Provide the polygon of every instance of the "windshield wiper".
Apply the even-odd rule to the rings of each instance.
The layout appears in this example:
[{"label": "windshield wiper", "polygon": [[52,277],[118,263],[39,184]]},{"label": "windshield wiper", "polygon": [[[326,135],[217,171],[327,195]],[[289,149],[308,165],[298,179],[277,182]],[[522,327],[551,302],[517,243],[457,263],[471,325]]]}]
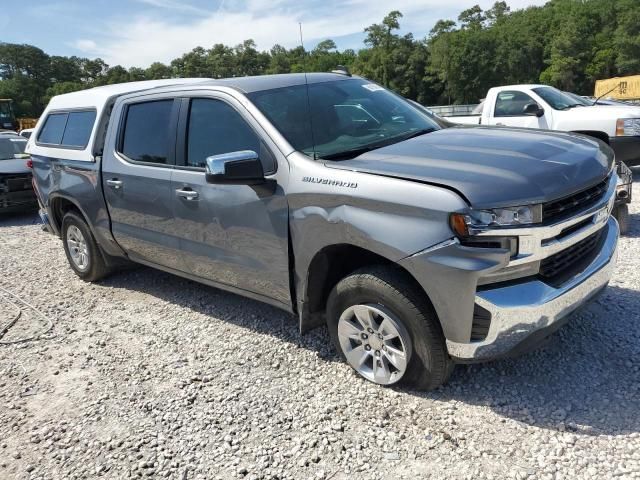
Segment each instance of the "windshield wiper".
[{"label": "windshield wiper", "polygon": [[319,159],[330,160],[351,159],[370,151],[387,146],[435,131],[437,128],[427,128],[408,132],[409,133],[396,136],[386,139],[383,141],[361,147],[324,155],[316,157]]},{"label": "windshield wiper", "polygon": [[349,159],[354,158],[362,154],[376,149],[381,148],[386,145],[375,144],[356,148],[334,153],[323,155],[317,157],[318,159],[329,160],[336,160]]},{"label": "windshield wiper", "polygon": [[575,104],[568,105],[561,109],[562,110],[566,110],[580,106],[585,106],[577,103]]},{"label": "windshield wiper", "polygon": [[411,131],[404,135],[394,138],[399,138],[399,141],[402,141],[417,137],[426,134],[431,133],[437,129],[434,128],[427,128],[423,129],[420,129],[415,131]]}]

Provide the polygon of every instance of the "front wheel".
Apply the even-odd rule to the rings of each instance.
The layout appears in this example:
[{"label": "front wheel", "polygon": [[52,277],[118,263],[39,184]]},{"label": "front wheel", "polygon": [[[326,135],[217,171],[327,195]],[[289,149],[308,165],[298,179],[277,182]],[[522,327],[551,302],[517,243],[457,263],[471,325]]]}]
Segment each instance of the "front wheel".
[{"label": "front wheel", "polygon": [[454,365],[446,350],[445,340],[435,312],[423,292],[412,283],[406,273],[398,269],[386,267],[373,267],[359,270],[342,279],[331,292],[327,306],[327,323],[333,343],[343,358],[356,372],[369,381],[382,385],[400,384],[419,389],[434,389],[446,382],[452,371]]}]

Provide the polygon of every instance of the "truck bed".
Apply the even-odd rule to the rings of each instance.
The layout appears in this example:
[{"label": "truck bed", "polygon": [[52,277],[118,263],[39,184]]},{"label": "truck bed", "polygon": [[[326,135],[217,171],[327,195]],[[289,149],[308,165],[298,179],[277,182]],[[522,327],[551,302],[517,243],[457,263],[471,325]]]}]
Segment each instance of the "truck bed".
[{"label": "truck bed", "polygon": [[462,124],[477,125],[481,124],[481,115],[477,114],[478,115],[469,115],[453,116],[449,116],[443,117],[447,120],[454,123]]}]

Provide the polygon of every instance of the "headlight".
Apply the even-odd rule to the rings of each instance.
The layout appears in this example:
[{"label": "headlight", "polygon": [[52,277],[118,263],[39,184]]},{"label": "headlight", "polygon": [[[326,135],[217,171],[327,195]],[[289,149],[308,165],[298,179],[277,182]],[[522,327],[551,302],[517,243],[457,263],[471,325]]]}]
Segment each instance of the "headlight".
[{"label": "headlight", "polygon": [[451,227],[456,234],[461,237],[466,237],[473,234],[478,230],[484,230],[491,228],[528,225],[542,222],[542,205],[534,205],[491,209],[483,210],[476,210],[470,209],[463,213],[453,213],[450,217],[450,223]]},{"label": "headlight", "polygon": [[618,119],[616,123],[616,136],[640,136],[640,118],[630,118],[626,119]]}]

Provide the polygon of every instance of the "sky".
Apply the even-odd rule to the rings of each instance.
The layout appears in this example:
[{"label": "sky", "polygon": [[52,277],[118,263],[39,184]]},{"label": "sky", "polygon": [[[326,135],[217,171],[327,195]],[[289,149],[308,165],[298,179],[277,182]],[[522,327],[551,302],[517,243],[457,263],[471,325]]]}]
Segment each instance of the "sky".
[{"label": "sky", "polygon": [[[364,27],[380,22],[388,12],[395,9],[403,13],[400,33],[413,33],[416,38],[425,37],[438,19],[456,19],[459,12],[476,4],[488,9],[496,0],[225,0],[28,0],[17,8],[0,9],[0,42],[33,44],[51,55],[73,55],[91,58],[100,57],[110,65],[146,67],[156,61],[167,63],[198,46],[208,48],[217,43],[233,46],[249,38],[254,39],[260,50],[267,50],[276,43],[289,48],[299,45],[299,25],[301,21],[305,48],[311,48],[320,41],[329,38],[335,41],[339,49],[363,47]],[[507,0],[512,9],[544,4],[546,0]],[[0,0],[0,4],[13,3],[17,0]]]}]

